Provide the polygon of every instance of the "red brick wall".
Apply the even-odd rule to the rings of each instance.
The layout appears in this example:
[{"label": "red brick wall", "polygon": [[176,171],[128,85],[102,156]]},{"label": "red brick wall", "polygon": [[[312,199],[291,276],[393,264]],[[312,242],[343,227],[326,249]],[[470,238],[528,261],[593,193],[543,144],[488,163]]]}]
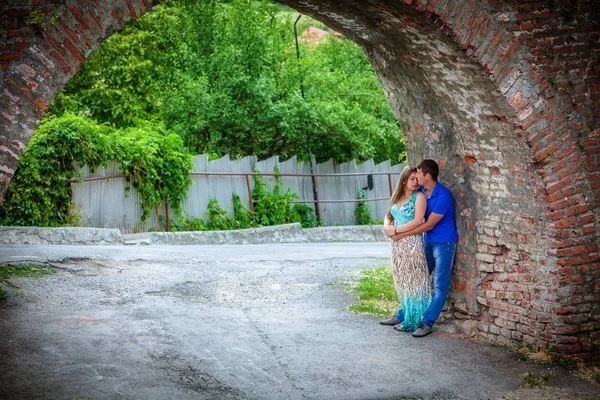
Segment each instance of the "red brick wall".
[{"label": "red brick wall", "polygon": [[[468,328],[475,320],[480,334],[498,340],[520,341],[575,357],[600,359],[600,264],[599,260],[600,202],[600,77],[598,62],[600,54],[600,18],[592,0],[570,1],[476,1],[460,0],[420,1],[314,0],[306,1],[286,0],[288,4],[328,24],[362,46],[379,75],[382,86],[404,130],[410,161],[429,156],[439,160],[444,183],[451,187],[457,202],[457,219],[461,235],[453,279],[452,314]],[[0,202],[21,155],[44,112],[60,90],[106,37],[149,10],[158,0],[68,0],[14,0],[0,6]],[[42,13],[48,24],[46,30],[30,23],[32,12]]]},{"label": "red brick wall", "polygon": [[[0,77],[1,82],[0,115],[0,204],[16,167],[19,158],[32,135],[40,119],[66,82],[76,73],[87,58],[104,39],[130,21],[149,11],[159,0],[81,1],[49,0],[13,0],[0,4]],[[36,15],[40,16],[38,24],[34,19]]]},{"label": "red brick wall", "polygon": [[[473,54],[513,110],[512,122],[531,148],[533,165],[540,179],[542,196],[546,209],[543,216],[548,221],[543,238],[544,249],[537,273],[532,273],[533,260],[520,260],[513,266],[507,265],[503,250],[497,247],[496,236],[511,235],[509,228],[499,234],[486,230],[479,238],[488,245],[484,249],[495,270],[501,271],[480,284],[480,303],[484,305],[480,327],[490,337],[502,336],[525,341],[560,353],[575,354],[582,358],[598,354],[599,323],[598,248],[600,166],[599,91],[600,20],[592,2],[562,2],[562,8],[551,2],[490,2],[498,20],[507,19],[507,31],[482,18],[482,12],[472,8],[467,19],[453,18],[439,7],[443,2],[427,9],[437,15],[436,23],[451,30],[458,43]],[[486,48],[478,47],[477,37],[483,36],[495,37]],[[526,246],[531,238],[517,233],[513,238]],[[507,269],[497,268],[504,263]]]}]

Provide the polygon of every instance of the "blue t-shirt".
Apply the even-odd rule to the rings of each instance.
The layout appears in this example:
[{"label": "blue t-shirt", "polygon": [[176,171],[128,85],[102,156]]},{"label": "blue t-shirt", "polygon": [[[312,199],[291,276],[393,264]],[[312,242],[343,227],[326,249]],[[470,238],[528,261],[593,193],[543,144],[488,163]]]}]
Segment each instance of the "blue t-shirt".
[{"label": "blue t-shirt", "polygon": [[[458,234],[455,223],[455,215],[454,200],[451,192],[444,186],[438,182],[432,192],[427,198],[427,207],[425,215],[426,222],[432,212],[443,216],[439,222],[430,230],[424,233],[424,240],[433,243],[439,243],[456,241],[458,238]],[[427,195],[423,187],[420,189]]]}]

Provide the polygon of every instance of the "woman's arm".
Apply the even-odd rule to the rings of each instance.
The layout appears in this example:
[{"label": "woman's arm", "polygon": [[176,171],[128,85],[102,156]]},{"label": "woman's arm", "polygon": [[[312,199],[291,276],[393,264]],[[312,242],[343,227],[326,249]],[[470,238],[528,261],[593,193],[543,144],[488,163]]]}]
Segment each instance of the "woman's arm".
[{"label": "woman's arm", "polygon": [[423,193],[419,192],[416,199],[415,206],[415,214],[413,219],[405,224],[396,227],[396,233],[407,232],[416,228],[423,223],[427,205],[426,197]]}]

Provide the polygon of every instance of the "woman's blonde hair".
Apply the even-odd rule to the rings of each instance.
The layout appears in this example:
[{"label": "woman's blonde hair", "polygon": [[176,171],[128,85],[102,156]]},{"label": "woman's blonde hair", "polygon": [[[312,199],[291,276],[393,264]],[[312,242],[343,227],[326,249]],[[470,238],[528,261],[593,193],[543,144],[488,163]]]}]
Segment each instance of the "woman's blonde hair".
[{"label": "woman's blonde hair", "polygon": [[389,220],[391,221],[395,220],[391,214],[391,207],[396,203],[404,196],[405,192],[406,184],[411,174],[417,172],[416,167],[406,166],[401,173],[395,189],[391,197],[390,201],[386,215]]}]

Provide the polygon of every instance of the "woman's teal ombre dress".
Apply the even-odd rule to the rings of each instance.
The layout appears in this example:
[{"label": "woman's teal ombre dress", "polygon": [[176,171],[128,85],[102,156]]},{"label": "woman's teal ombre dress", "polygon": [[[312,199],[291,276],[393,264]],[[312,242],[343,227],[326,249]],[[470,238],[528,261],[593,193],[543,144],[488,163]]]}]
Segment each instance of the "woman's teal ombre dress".
[{"label": "woman's teal ombre dress", "polygon": [[[418,329],[423,315],[431,302],[432,294],[432,284],[424,252],[423,239],[421,234],[407,236],[396,241],[391,240],[391,255],[394,281],[404,318],[401,326],[402,330],[411,332]],[[415,191],[409,201],[399,208],[394,203],[389,211],[394,219],[394,226],[400,226],[414,220],[417,191]]]}]

